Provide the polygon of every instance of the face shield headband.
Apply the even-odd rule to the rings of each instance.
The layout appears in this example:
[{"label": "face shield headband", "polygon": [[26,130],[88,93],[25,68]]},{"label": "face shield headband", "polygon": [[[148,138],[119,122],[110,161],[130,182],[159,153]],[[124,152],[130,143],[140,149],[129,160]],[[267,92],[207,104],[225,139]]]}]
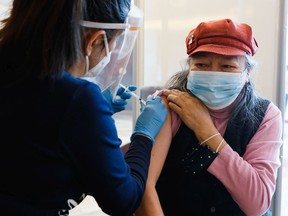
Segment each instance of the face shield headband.
[{"label": "face shield headband", "polygon": [[[89,77],[84,77],[88,80],[95,83],[99,86],[102,91],[109,90],[114,101],[116,96],[117,90],[122,79],[126,72],[126,69],[138,35],[140,25],[141,25],[143,17],[143,13],[139,8],[134,5],[132,5],[125,23],[103,23],[87,21],[82,20],[80,24],[85,27],[101,29],[112,29],[119,30],[119,34],[117,34],[114,39],[113,37],[109,42],[111,48],[110,52],[110,60],[108,64],[100,71],[98,71]],[[106,48],[108,46],[105,44]],[[107,50],[106,53],[107,56]]]}]

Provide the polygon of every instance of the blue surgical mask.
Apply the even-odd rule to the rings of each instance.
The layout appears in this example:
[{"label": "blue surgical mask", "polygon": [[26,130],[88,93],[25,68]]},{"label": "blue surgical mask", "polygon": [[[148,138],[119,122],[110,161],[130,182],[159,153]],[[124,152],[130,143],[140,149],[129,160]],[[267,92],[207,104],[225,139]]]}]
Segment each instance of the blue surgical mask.
[{"label": "blue surgical mask", "polygon": [[214,110],[218,110],[228,106],[235,100],[241,91],[244,85],[247,80],[247,75],[246,70],[244,72],[240,73],[223,72],[207,71],[192,71],[189,76],[187,82],[187,89],[189,90],[205,104],[209,108]]}]

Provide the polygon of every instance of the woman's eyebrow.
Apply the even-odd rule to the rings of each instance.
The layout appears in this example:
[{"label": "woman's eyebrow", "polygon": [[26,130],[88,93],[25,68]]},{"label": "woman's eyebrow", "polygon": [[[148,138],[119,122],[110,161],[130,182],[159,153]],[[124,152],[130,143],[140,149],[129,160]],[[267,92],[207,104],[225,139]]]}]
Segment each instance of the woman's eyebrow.
[{"label": "woman's eyebrow", "polygon": [[228,60],[237,60],[238,61],[239,60],[239,56],[223,56],[223,59]]}]

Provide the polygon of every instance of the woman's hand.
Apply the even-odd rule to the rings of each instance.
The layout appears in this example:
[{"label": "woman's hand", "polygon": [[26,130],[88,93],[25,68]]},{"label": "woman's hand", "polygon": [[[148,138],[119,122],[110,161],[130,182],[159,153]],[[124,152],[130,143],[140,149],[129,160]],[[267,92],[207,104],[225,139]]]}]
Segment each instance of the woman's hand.
[{"label": "woman's hand", "polygon": [[214,134],[218,133],[218,132],[214,125],[207,108],[199,99],[186,92],[184,92],[177,90],[164,90],[163,93],[167,98],[168,104],[170,108],[178,114],[181,119],[190,129],[194,131],[200,143],[201,142],[209,137]]}]

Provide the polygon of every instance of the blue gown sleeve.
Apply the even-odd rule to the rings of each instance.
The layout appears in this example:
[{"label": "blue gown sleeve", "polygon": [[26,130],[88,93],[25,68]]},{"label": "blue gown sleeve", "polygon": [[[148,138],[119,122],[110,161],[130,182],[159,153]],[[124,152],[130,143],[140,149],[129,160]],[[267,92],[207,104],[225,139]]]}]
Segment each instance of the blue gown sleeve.
[{"label": "blue gown sleeve", "polygon": [[118,137],[110,106],[103,97],[98,86],[92,83],[86,83],[74,93],[74,96],[68,109],[65,113],[60,133],[61,143],[73,165],[84,190],[95,198],[100,208],[106,213],[110,215],[131,215],[139,205],[143,195],[145,187],[149,165],[152,143],[148,138],[140,136],[135,136],[126,155],[126,160],[123,156],[120,147],[121,141]]}]

